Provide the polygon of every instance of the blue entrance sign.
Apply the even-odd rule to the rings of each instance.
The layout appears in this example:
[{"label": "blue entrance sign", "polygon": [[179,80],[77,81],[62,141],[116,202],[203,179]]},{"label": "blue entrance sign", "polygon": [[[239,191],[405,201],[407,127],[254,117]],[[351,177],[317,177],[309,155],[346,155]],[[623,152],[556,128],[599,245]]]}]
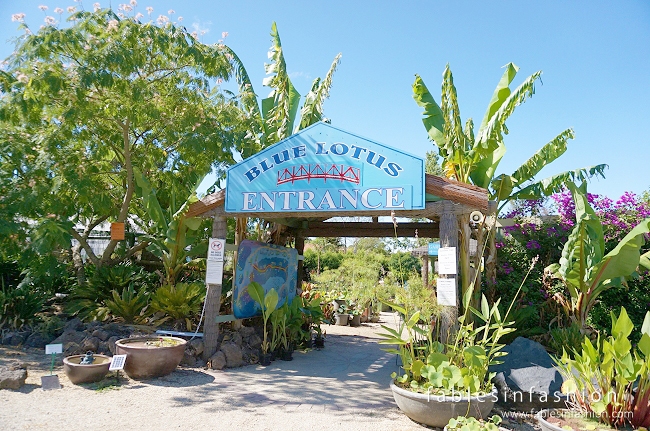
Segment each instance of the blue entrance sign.
[{"label": "blue entrance sign", "polygon": [[320,122],[310,126],[228,169],[226,183],[227,190],[225,208],[226,212],[324,212],[423,209],[425,204],[424,181],[424,162],[421,158],[338,129],[328,124]]},{"label": "blue entrance sign", "polygon": [[438,252],[440,248],[440,242],[430,242],[432,243],[428,243],[428,255],[431,256],[438,256]]}]

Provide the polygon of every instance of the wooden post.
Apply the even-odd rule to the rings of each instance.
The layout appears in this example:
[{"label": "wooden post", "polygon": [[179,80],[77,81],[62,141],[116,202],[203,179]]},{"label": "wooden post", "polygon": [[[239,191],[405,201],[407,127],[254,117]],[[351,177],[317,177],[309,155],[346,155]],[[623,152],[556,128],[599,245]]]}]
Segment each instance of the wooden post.
[{"label": "wooden post", "polygon": [[301,231],[297,231],[295,235],[295,247],[298,253],[299,257],[297,269],[297,281],[296,292],[298,293],[301,291],[303,275],[304,267],[304,260],[303,262],[304,254],[304,246],[305,242],[303,237]]},{"label": "wooden post", "polygon": [[428,251],[424,254],[423,258],[422,277],[424,287],[427,288],[429,287],[429,260]]},{"label": "wooden post", "polygon": [[[440,220],[440,247],[458,247],[458,222],[451,203],[446,202]],[[453,333],[457,323],[458,311],[458,307],[445,306],[441,318],[440,339],[442,343],[447,343],[450,337]],[[458,303],[458,284],[457,277],[453,275],[439,275],[439,278],[453,278],[455,281],[455,286],[457,301]]]},{"label": "wooden post", "polygon": [[[205,301],[204,342],[204,349],[202,357],[206,362],[210,357],[216,353],[219,334],[219,325],[216,321],[217,316],[219,315],[221,303],[222,284],[209,284]],[[215,238],[225,239],[227,232],[227,221],[225,217],[216,215],[213,219],[212,232],[212,237]]]}]

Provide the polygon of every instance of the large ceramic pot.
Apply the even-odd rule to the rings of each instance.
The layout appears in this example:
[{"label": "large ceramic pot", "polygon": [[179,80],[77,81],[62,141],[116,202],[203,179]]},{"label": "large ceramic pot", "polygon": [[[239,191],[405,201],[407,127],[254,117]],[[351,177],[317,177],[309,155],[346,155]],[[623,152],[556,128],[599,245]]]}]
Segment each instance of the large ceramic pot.
[{"label": "large ceramic pot", "polygon": [[103,355],[95,354],[93,356],[94,360],[92,364],[80,364],[81,360],[87,355],[75,355],[67,357],[63,359],[64,369],[65,374],[73,384],[88,383],[101,381],[109,371],[111,357]]},{"label": "large ceramic pot", "polygon": [[565,431],[564,429],[546,420],[550,417],[561,417],[563,410],[550,409],[546,409],[538,412],[535,417],[536,417],[538,423],[543,431]]},{"label": "large ceramic pot", "polygon": [[491,394],[469,397],[460,395],[452,396],[441,396],[418,393],[400,388],[391,381],[391,389],[396,403],[402,412],[415,421],[430,426],[442,428],[447,425],[449,419],[461,416],[480,418],[487,418],[497,398],[497,392],[495,388]]},{"label": "large ceramic pot", "polygon": [[167,336],[162,337],[152,336],[123,339],[116,341],[116,354],[127,354],[124,370],[129,377],[136,379],[143,379],[164,376],[174,371],[181,361],[184,355],[186,340],[180,338]]}]

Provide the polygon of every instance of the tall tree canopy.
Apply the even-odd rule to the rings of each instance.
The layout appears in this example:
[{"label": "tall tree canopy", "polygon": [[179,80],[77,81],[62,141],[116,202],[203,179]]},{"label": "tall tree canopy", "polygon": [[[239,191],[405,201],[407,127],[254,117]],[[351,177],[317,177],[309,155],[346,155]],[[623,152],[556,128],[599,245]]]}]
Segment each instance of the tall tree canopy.
[{"label": "tall tree canopy", "polygon": [[[147,246],[144,242],[116,254],[117,241],[111,241],[102,256],[96,256],[87,241],[90,231],[104,221],[127,222],[135,216],[146,219],[146,211],[136,205],[139,195],[133,169],[139,170],[156,189],[175,182],[189,183],[213,169],[222,169],[233,162],[233,150],[243,143],[248,123],[236,100],[226,98],[218,85],[233,73],[231,51],[222,44],[209,46],[199,42],[183,28],[170,22],[142,23],[135,17],[119,16],[108,8],[92,12],[75,12],[68,19],[70,25],[64,28],[47,25],[18,39],[16,49],[0,79],[0,146],[0,190],[2,194],[0,211],[7,222],[6,229],[18,228],[17,224],[36,221],[34,231],[62,246],[74,238],[80,243],[74,252],[78,259],[81,247],[96,266],[113,264]],[[31,235],[34,244],[41,235]]]}]

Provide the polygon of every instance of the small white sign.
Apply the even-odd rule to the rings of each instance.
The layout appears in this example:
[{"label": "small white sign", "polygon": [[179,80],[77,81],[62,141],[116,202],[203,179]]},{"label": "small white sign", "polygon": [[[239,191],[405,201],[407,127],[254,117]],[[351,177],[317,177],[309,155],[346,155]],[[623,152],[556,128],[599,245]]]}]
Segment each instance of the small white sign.
[{"label": "small white sign", "polygon": [[226,240],[224,239],[210,238],[209,243],[208,253],[207,260],[210,261],[223,261],[224,259],[225,244]]},{"label": "small white sign", "polygon": [[446,275],[457,275],[456,247],[445,247],[439,249],[438,254],[438,273]]},{"label": "small white sign", "polygon": [[451,278],[447,279],[443,278],[437,278],[437,295],[438,305],[453,306],[457,306],[457,300],[456,285],[455,278]]},{"label": "small white sign", "polygon": [[61,354],[63,351],[62,344],[51,344],[45,346],[45,354]]},{"label": "small white sign", "polygon": [[206,284],[222,284],[223,276],[223,261],[217,261],[207,260],[206,275]]},{"label": "small white sign", "polygon": [[127,356],[128,355],[114,355],[111,360],[111,362],[109,366],[109,371],[122,370],[124,367]]}]

